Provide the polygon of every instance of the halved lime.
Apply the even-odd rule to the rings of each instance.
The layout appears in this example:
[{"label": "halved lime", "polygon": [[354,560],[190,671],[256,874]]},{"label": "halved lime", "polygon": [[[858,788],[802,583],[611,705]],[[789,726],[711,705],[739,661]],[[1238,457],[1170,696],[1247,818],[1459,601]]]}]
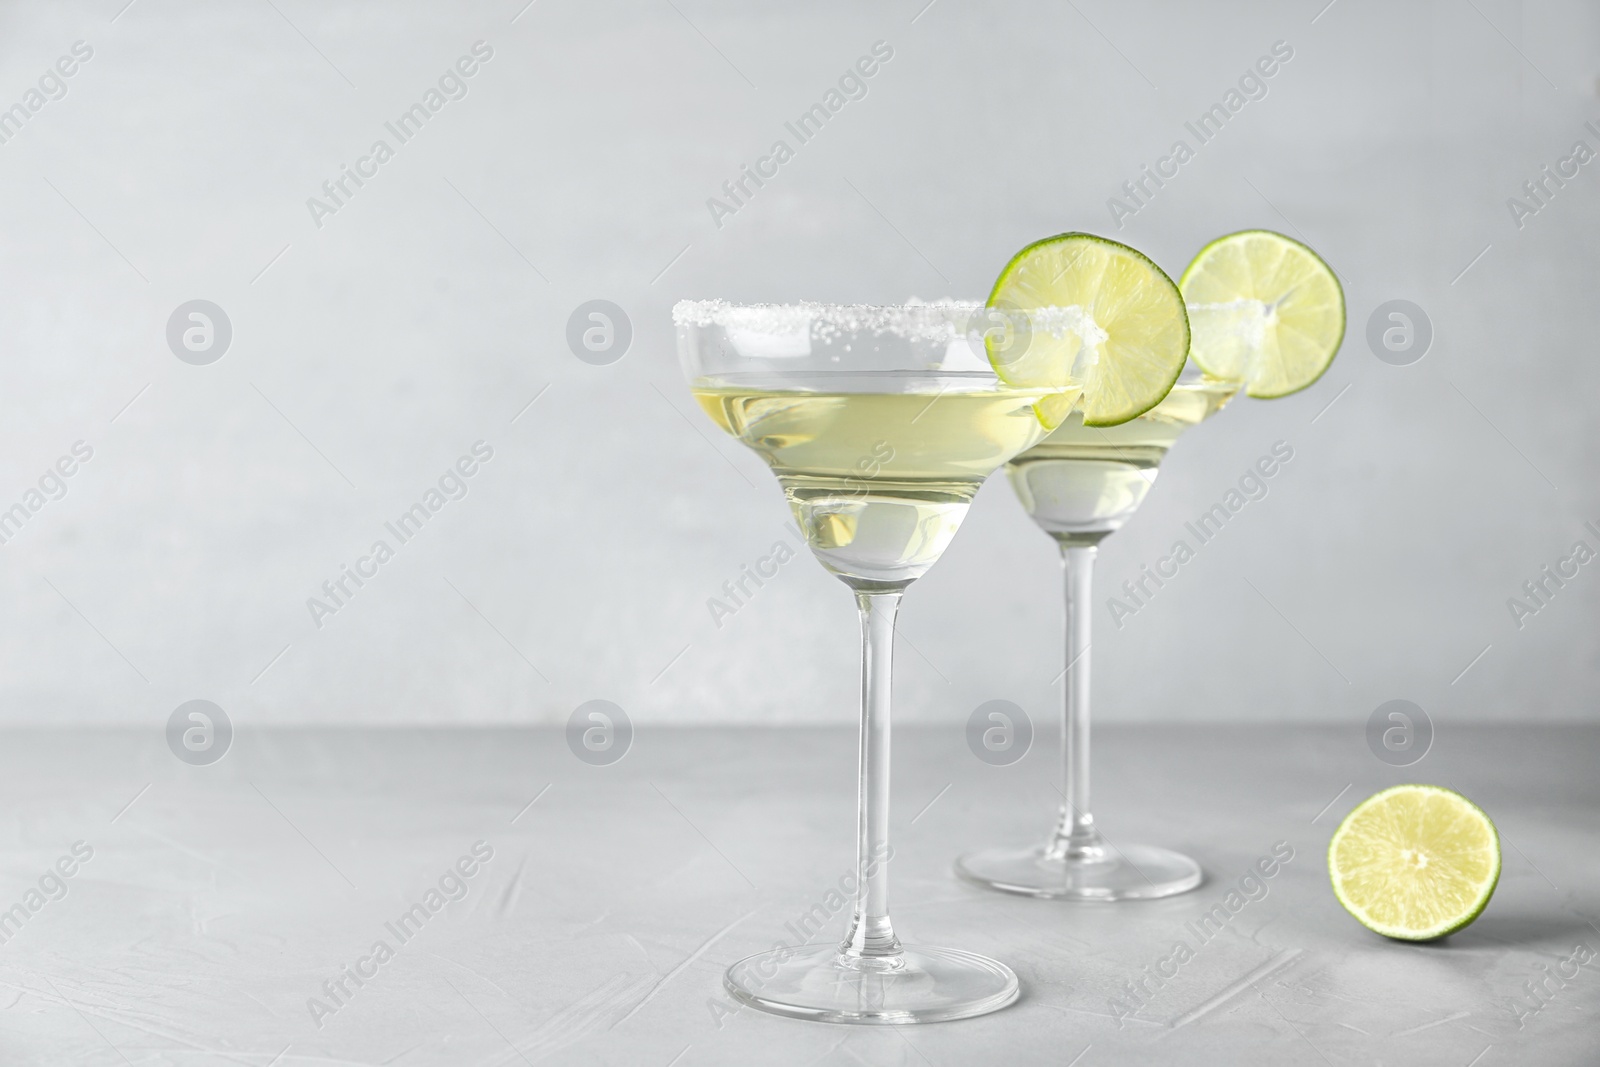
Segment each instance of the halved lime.
[{"label": "halved lime", "polygon": [[1343,289],[1331,268],[1308,246],[1270,230],[1247,230],[1217,239],[1204,247],[1184,272],[1179,283],[1193,332],[1190,356],[1208,376],[1245,381],[1247,396],[1274,399],[1304,389],[1322,376],[1339,349],[1346,328]]},{"label": "halved lime", "polygon": [[991,334],[987,342],[990,360],[1001,380],[1013,386],[1063,388],[1081,384],[1084,425],[1109,426],[1126,422],[1155,407],[1167,394],[1183,369],[1189,345],[1189,324],[1177,285],[1147,257],[1126,245],[1086,233],[1068,233],[1037,241],[1021,250],[1001,273],[988,300],[990,307],[1018,309],[1030,319],[1031,336],[1026,344],[1007,347]]},{"label": "halved lime", "polygon": [[1410,784],[1387,788],[1359,804],[1336,829],[1327,852],[1330,877],[1337,900],[1364,926],[1387,937],[1416,941],[1435,939],[1466,927],[1481,914],[1494,892],[1502,866],[1497,831],[1486,814],[1461,794],[1438,786]]}]

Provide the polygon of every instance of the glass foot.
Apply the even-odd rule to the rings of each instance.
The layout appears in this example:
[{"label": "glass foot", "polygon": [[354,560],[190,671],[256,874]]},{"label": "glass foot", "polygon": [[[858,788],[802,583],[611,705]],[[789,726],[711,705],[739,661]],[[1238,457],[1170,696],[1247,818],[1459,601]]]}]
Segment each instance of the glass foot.
[{"label": "glass foot", "polygon": [[761,952],[735,963],[724,975],[724,985],[737,1001],[779,1015],[828,1022],[866,1024],[905,1024],[960,1019],[996,1011],[1013,1003],[1019,995],[1019,981],[1009,967],[991,959],[961,950],[907,946],[898,956],[873,958],[845,957],[833,944]]},{"label": "glass foot", "polygon": [[1186,892],[1198,886],[1203,878],[1198,864],[1187,856],[1165,849],[1138,845],[1102,850],[1102,859],[1072,859],[1049,853],[1043,845],[1024,849],[990,849],[962,856],[955,863],[956,874],[969,881],[994,890],[1041,898],[1104,901],[1153,899]]}]

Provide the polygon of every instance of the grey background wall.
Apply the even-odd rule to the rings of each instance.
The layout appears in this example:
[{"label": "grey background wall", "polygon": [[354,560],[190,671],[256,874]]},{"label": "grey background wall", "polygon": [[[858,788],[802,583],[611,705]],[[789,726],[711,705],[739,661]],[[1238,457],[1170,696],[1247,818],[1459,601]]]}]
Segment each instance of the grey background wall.
[{"label": "grey background wall", "polygon": [[[1589,564],[1520,628],[1506,602],[1581,539],[1600,550],[1595,346],[1600,164],[1588,164],[1518,220],[1506,201],[1582,142],[1600,151],[1600,12],[1583,2],[995,4],[732,4],[706,0],[423,4],[99,2],[0,7],[0,107],[22,104],[0,153],[0,509],[19,502],[79,440],[94,453],[0,548],[0,723],[159,723],[183,699],[215,699],[240,723],[557,722],[594,696],[618,701],[638,723],[843,721],[855,716],[856,627],[847,591],[801,557],[718,628],[705,601],[781,536],[785,509],[761,465],[700,420],[677,373],[669,308],[679,297],[876,301],[982,295],[1007,257],[1029,239],[1074,228],[1131,241],[1176,274],[1209,237],[1257,225],[1298,235],[1326,253],[1347,284],[1350,328],[1340,359],[1314,389],[1280,402],[1242,401],[1180,443],[1138,519],[1102,550],[1102,599],[1157,558],[1277,440],[1295,449],[1264,500],[1251,503],[1120,630],[1097,614],[1097,713],[1103,720],[1335,720],[1359,725],[1380,701],[1406,696],[1441,720],[1594,718],[1600,564]],[[947,558],[907,596],[897,680],[901,719],[954,722],[996,696],[1048,717],[1061,664],[1055,554],[998,480],[986,486]],[[1365,340],[1369,316],[1392,298],[1420,304],[1435,331],[1427,357],[1406,367],[1381,363]],[[622,360],[600,367],[575,359],[565,335],[574,308],[599,297],[625,308],[634,336]],[[198,298],[224,309],[233,338],[209,366],[179,361],[165,337],[173,311]],[[384,530],[480,440],[494,455],[407,544]],[[881,40],[893,55],[808,144],[785,130]],[[1205,145],[1186,129],[1279,41],[1293,54]],[[733,215],[715,219],[706,202],[782,137],[795,155]],[[397,551],[337,612],[315,621],[306,603],[382,537]],[[1114,221],[1107,201],[1183,138],[1196,155],[1131,215]],[[481,41],[491,52],[404,144],[387,129]],[[394,154],[329,214],[306,204],[383,139]],[[68,78],[39,80],[81,40],[93,53]]]}]

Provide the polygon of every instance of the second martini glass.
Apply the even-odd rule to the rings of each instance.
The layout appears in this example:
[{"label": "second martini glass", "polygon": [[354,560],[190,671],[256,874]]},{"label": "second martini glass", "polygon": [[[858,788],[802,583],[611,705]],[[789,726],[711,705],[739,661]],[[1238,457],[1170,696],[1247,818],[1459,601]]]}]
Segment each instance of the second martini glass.
[{"label": "second martini glass", "polygon": [[[1057,826],[1047,841],[1031,848],[990,849],[960,857],[955,868],[962,877],[990,888],[1035,897],[1104,901],[1158,898],[1187,891],[1199,885],[1202,871],[1191,858],[1166,849],[1107,841],[1090,812],[1089,737],[1091,583],[1098,543],[1126,523],[1143,501],[1168,450],[1183,432],[1215,414],[1243,387],[1252,397],[1275,398],[1307,388],[1323,374],[1339,349],[1345,325],[1343,291],[1332,269],[1306,245],[1270,231],[1248,230],[1218,238],[1201,250],[1178,283],[1192,331],[1184,339],[1192,373],[1180,376],[1165,399],[1136,418],[1113,426],[1086,425],[1083,415],[1071,415],[1049,437],[1014,459],[1007,468],[1012,484],[1030,517],[1061,546],[1066,588],[1066,663],[1062,718],[1063,802]],[[997,284],[995,298],[1057,286],[1071,264],[1043,257],[1044,271],[1026,274],[1028,253],[1073,239],[1069,234],[1023,250]],[[1066,302],[1034,299],[1030,306]]]},{"label": "second martini glass", "polygon": [[1180,380],[1161,403],[1135,420],[1112,427],[1085,426],[1081,413],[1072,415],[1044,440],[1011,461],[1006,472],[1029,517],[1061,548],[1065,583],[1065,666],[1061,752],[1064,798],[1055,830],[1043,844],[1022,848],[996,848],[965,855],[955,862],[958,875],[990,888],[1033,897],[1109,901],[1163,897],[1194,889],[1201,881],[1200,865],[1185,855],[1159,847],[1109,843],[1098,830],[1090,810],[1090,660],[1093,569],[1099,542],[1122,527],[1140,506],[1155,479],[1162,459],[1180,435],[1220,410],[1240,388],[1239,383],[1196,376]]}]

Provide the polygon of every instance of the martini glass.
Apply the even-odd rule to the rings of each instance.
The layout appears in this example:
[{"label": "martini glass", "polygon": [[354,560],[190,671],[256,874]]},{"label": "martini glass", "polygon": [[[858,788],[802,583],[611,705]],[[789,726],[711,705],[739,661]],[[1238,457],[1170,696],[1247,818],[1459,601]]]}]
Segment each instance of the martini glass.
[{"label": "martini glass", "polygon": [[1145,845],[1113,844],[1100,835],[1090,810],[1090,628],[1093,569],[1100,541],[1126,524],[1145,499],[1166,453],[1182,433],[1218,412],[1237,393],[1241,383],[1186,374],[1154,409],[1129,422],[1111,427],[1086,427],[1080,414],[1069,416],[1052,434],[1011,461],[1006,470],[1018,497],[1034,522],[1060,545],[1065,581],[1065,668],[1061,752],[1064,799],[1054,831],[1045,843],[1025,848],[996,848],[961,856],[955,864],[959,876],[989,888],[1033,897],[1104,901],[1158,898],[1188,891],[1201,884],[1201,869],[1195,861],[1175,851]]},{"label": "martini glass", "polygon": [[835,1022],[897,1024],[964,1018],[1004,1008],[1019,996],[1018,978],[1006,965],[963,950],[901,944],[889,919],[888,878],[893,854],[888,841],[891,658],[895,616],[904,590],[936,562],[958,529],[978,488],[990,473],[1046,435],[1042,412],[1062,410],[1074,398],[1062,390],[1011,388],[998,381],[983,353],[981,309],[973,305],[744,305],[684,301],[675,307],[680,357],[695,398],[711,419],[762,457],[774,471],[794,518],[818,562],[852,589],[860,614],[863,642],[855,899],[852,920],[841,943],[781,947],[743,959],[727,970],[724,985],[736,1000],[779,1015]]}]

